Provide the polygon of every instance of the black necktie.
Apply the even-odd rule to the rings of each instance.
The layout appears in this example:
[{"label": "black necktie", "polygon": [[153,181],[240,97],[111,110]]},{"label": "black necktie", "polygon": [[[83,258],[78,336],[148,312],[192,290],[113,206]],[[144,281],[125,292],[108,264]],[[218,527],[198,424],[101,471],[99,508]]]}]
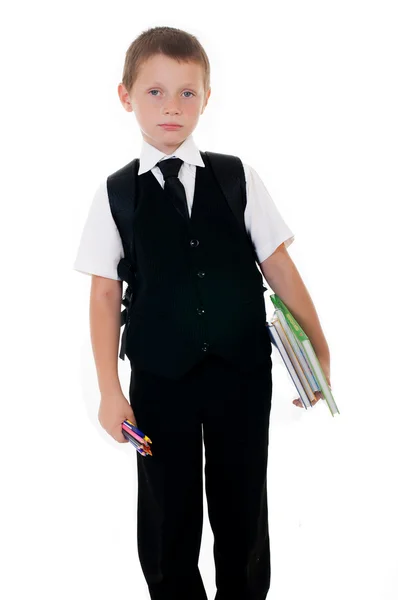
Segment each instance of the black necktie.
[{"label": "black necktie", "polygon": [[182,159],[176,158],[160,160],[157,164],[163,175],[165,181],[164,188],[165,193],[169,196],[172,201],[174,206],[184,219],[189,220],[189,215],[187,201],[184,186],[177,176],[183,162]]}]

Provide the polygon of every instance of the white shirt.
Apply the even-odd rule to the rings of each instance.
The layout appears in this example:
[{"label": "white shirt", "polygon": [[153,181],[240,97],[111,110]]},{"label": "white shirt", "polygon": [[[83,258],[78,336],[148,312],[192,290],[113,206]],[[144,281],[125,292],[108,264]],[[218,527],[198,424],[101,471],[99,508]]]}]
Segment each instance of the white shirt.
[{"label": "white shirt", "polygon": [[[120,235],[112,216],[107,191],[106,179],[99,186],[95,192],[85,225],[82,232],[80,243],[73,267],[74,270],[87,274],[92,274],[120,281],[117,271],[118,262],[124,255]],[[244,216],[246,228],[253,242],[260,263],[270,256],[283,241],[286,248],[294,241],[294,234],[285,222],[259,176],[253,168],[243,162],[246,181],[247,201]],[[206,167],[191,134],[172,155],[167,155],[150,144],[143,139],[138,176],[150,170],[163,188],[164,180],[162,173],[156,163],[164,158],[178,157],[184,161],[178,175],[185,188],[189,213],[191,215],[194,193],[196,169]]]}]

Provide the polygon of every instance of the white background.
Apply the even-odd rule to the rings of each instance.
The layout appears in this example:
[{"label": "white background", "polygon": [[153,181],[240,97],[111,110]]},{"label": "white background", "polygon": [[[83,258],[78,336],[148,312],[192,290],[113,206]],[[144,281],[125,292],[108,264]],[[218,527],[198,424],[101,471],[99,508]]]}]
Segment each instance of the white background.
[{"label": "white background", "polygon": [[[296,392],[274,349],[274,390],[270,434],[268,485],[272,564],[271,587],[267,600],[376,600],[392,600],[398,598],[397,439],[398,416],[396,383],[397,288],[396,245],[398,97],[397,82],[398,48],[396,2],[359,0],[212,3],[108,2],[24,2],[3,4],[1,23],[2,92],[1,97],[2,192],[1,251],[3,281],[1,299],[1,395],[0,596],[6,600],[38,597],[42,600],[149,598],[136,549],[136,455],[130,444],[117,444],[98,424],[99,393],[89,335],[89,277],[71,269],[94,190],[104,178],[140,154],[141,136],[134,114],[124,111],[117,94],[126,50],[134,38],[150,26],[168,25],[185,29],[199,38],[210,58],[212,96],[193,136],[200,149],[236,154],[256,169],[296,238],[289,250],[313,299],[331,351],[331,384],[340,414],[333,418],[323,400],[310,412],[292,405]],[[209,600],[215,595],[212,537],[206,505],[200,565]],[[119,361],[122,387],[128,395],[129,362]],[[267,314],[274,309],[266,291]]]}]

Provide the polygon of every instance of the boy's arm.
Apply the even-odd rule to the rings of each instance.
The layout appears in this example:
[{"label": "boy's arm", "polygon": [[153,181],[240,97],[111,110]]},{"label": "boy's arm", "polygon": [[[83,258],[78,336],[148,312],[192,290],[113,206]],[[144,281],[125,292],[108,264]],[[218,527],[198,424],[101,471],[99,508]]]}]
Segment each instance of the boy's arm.
[{"label": "boy's arm", "polygon": [[286,249],[283,242],[271,255],[260,264],[261,269],[264,276],[272,289],[281,299],[286,305],[294,317],[300,324],[309,338],[317,356],[323,366],[329,365],[330,359],[329,348],[321,327],[319,319],[314,305],[307,289],[294,263]]},{"label": "boy's arm", "polygon": [[90,333],[92,346],[101,396],[111,396],[122,392],[118,374],[118,351],[120,335],[120,322],[122,290],[122,281],[92,275],[90,298]]}]

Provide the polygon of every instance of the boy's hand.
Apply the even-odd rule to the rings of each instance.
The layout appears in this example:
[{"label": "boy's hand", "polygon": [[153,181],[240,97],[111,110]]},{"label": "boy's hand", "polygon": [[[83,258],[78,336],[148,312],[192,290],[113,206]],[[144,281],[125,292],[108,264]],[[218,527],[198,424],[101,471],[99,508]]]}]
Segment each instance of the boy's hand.
[{"label": "boy's hand", "polygon": [[135,416],[130,404],[122,392],[115,395],[101,396],[101,400],[98,414],[98,418],[101,425],[109,435],[110,435],[117,441],[121,443],[128,443],[128,441],[122,433],[122,424],[125,419],[129,419],[137,427]]},{"label": "boy's hand", "polygon": [[[331,389],[330,374],[330,359],[326,358],[318,357],[318,359],[325,376],[330,389]],[[313,407],[317,403],[320,398],[324,398],[321,391],[314,391],[315,399],[312,403]],[[304,408],[300,398],[297,398],[292,401],[292,403],[299,407]]]}]

